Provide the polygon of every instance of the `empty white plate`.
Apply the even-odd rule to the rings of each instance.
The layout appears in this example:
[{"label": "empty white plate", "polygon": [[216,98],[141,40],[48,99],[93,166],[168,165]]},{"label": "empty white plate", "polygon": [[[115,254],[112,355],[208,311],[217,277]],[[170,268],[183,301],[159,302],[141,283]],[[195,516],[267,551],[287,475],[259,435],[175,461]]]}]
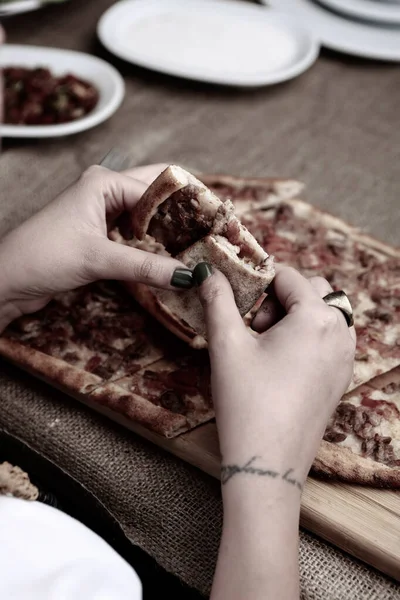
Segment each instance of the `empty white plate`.
[{"label": "empty white plate", "polygon": [[0,0],[0,16],[10,16],[40,9],[52,4],[61,3],[65,2],[67,0],[19,0],[7,1],[3,2]]},{"label": "empty white plate", "polygon": [[143,67],[181,77],[207,82],[237,86],[257,86],[278,83],[296,76],[311,66],[318,56],[319,46],[310,31],[288,16],[280,14],[276,11],[266,11],[262,7],[240,2],[227,2],[222,0],[123,0],[107,10],[100,20],[98,26],[98,36],[105,47],[121,58]]},{"label": "empty white plate", "polygon": [[80,132],[93,127],[109,118],[119,107],[124,96],[124,82],[117,70],[106,62],[91,55],[73,51],[45,47],[4,44],[0,49],[0,67],[13,66],[20,66],[28,68],[39,67],[48,67],[55,75],[61,75],[69,72],[92,83],[99,90],[99,100],[94,110],[84,117],[80,119],[66,123],[51,125],[0,125],[0,137],[9,137],[40,138],[64,136]]},{"label": "empty white plate", "polygon": [[322,45],[333,50],[356,56],[379,60],[393,61],[400,62],[400,29],[381,26],[351,20],[327,10],[312,0],[260,0],[267,5],[285,11],[309,28],[317,35]]},{"label": "empty white plate", "polygon": [[400,5],[385,2],[381,2],[374,0],[317,0],[322,4],[331,9],[351,17],[367,20],[378,23],[391,24],[395,25],[400,24]]}]

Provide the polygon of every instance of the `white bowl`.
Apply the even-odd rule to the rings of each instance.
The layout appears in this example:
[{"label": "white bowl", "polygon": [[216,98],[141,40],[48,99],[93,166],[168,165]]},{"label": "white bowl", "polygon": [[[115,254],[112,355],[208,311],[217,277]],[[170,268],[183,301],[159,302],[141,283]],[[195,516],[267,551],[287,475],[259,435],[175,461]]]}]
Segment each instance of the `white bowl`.
[{"label": "white bowl", "polygon": [[118,71],[105,61],[87,54],[73,51],[46,47],[15,45],[6,44],[1,47],[0,54],[0,67],[19,66],[28,68],[41,67],[47,67],[56,75],[62,75],[68,72],[93,84],[99,92],[99,100],[95,108],[86,116],[77,120],[66,123],[50,125],[17,125],[7,124],[0,126],[0,137],[37,138],[57,137],[74,134],[91,128],[108,119],[119,107],[123,99],[125,91],[124,81]]}]

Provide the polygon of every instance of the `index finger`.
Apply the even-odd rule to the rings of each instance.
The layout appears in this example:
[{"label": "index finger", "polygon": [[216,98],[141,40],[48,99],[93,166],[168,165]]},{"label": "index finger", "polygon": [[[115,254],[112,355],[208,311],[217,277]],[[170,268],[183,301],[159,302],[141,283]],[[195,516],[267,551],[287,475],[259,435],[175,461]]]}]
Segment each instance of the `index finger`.
[{"label": "index finger", "polygon": [[160,163],[155,164],[147,165],[135,167],[122,171],[122,174],[133,178],[141,181],[149,185],[168,167],[168,164]]},{"label": "index finger", "polygon": [[292,312],[301,305],[307,304],[316,300],[322,300],[317,291],[309,282],[309,281],[296,270],[294,268],[280,265],[276,265],[276,274],[271,285],[274,293],[279,302],[287,313]]},{"label": "index finger", "polygon": [[276,275],[267,290],[267,296],[254,318],[251,325],[252,329],[260,333],[266,330],[268,324],[272,325],[279,319],[278,315],[283,316],[293,311],[301,304],[310,304],[310,300],[321,299],[317,292],[303,276],[293,268],[276,264],[275,267]]}]

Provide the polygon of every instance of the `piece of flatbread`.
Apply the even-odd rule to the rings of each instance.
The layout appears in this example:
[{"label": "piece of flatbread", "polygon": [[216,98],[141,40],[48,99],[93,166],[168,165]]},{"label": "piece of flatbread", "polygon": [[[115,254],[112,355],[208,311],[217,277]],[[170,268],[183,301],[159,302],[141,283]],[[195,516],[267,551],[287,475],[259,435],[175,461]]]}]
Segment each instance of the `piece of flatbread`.
[{"label": "piece of flatbread", "polygon": [[377,487],[400,487],[400,367],[373,379],[368,383],[345,395],[329,421],[323,440],[313,465],[313,472],[322,476],[360,484],[371,485]]},{"label": "piece of flatbread", "polygon": [[45,308],[33,315],[25,316],[12,323],[0,337],[0,355],[26,371],[78,399],[107,409],[166,437],[174,437],[214,417],[209,387],[209,363],[207,353],[191,351],[155,321],[115,282],[99,283],[58,295]]},{"label": "piece of flatbread", "polygon": [[[199,262],[208,262],[221,271],[230,281],[239,312],[244,317],[261,297],[274,276],[273,260],[237,218],[233,204],[228,199],[223,202],[199,180],[179,167],[171,165],[147,189],[133,210],[133,231],[136,237],[130,244],[139,248],[159,252],[173,256],[192,270]],[[197,293],[193,290],[183,292],[152,289],[140,284],[128,284],[128,289],[144,308],[178,336],[197,348],[206,347],[206,331],[203,312]],[[109,235],[114,241],[123,242],[122,231],[114,231]]]},{"label": "piece of flatbread", "polygon": [[210,231],[217,213],[222,203],[205,185],[194,176],[180,167],[172,164],[160,174],[144,193],[136,205],[132,215],[132,227],[135,237],[142,242],[147,234],[163,245],[167,252],[174,256],[205,236]]},{"label": "piece of flatbread", "polygon": [[295,267],[306,277],[321,276],[326,278],[335,290],[344,290],[349,297],[353,309],[357,341],[353,379],[349,389],[353,389],[376,376],[400,365],[400,251],[361,233],[355,228],[299,199],[289,199],[284,201],[270,201],[241,215],[241,219],[257,240],[273,254],[277,262]]}]

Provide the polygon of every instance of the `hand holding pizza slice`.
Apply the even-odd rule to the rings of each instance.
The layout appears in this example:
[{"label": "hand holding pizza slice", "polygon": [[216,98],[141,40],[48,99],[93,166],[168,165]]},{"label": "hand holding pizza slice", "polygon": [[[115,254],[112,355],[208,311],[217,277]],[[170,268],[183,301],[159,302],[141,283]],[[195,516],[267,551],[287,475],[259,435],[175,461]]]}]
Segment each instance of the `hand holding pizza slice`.
[{"label": "hand holding pizza slice", "polygon": [[240,317],[228,281],[220,274],[199,266],[194,272],[205,311],[210,352],[213,395],[222,457],[221,481],[224,510],[223,534],[211,597],[217,600],[224,598],[249,598],[249,591],[262,587],[262,594],[254,593],[253,598],[298,598],[298,550],[297,545],[301,492],[329,416],[347,387],[351,377],[355,346],[354,328],[349,329],[342,314],[336,309],[327,306],[321,299],[330,287],[327,281],[319,278],[310,282],[290,267],[278,268],[274,283],[275,294],[286,314],[282,320],[255,338],[251,336]]},{"label": "hand holding pizza slice", "polygon": [[[228,278],[240,313],[243,317],[252,309],[274,277],[273,260],[236,217],[233,204],[228,200],[223,202],[200,181],[182,168],[173,165],[165,169],[155,181],[149,186],[132,211],[132,227],[135,239],[124,243],[158,253],[163,256],[171,255],[191,269],[203,261],[210,262]],[[158,290],[137,282],[128,282],[130,291],[143,307],[175,334],[197,349],[207,346],[203,312],[196,291],[192,290],[181,294],[167,290]],[[112,239],[123,242],[121,234],[114,230]]]},{"label": "hand holding pizza slice", "polygon": [[55,294],[68,291],[100,279],[133,280],[168,289],[178,286],[186,288],[192,285],[191,272],[178,260],[114,243],[108,237],[108,233],[122,212],[131,211],[147,187],[145,182],[134,177],[153,179],[160,170],[158,165],[122,173],[116,173],[99,166],[94,166],[85,171],[76,182],[40,211],[6,236],[2,241],[0,249],[1,274],[0,279],[0,331],[12,320],[22,314],[35,312],[45,306]]},{"label": "hand holding pizza slice", "polygon": [[[346,390],[352,375],[355,346],[354,326],[349,329],[341,312],[325,304],[321,298],[332,289],[324,278],[306,279],[292,268],[279,266],[274,282],[274,292],[285,313],[284,317],[270,327],[258,326],[260,333],[257,337],[252,336],[240,317],[227,281],[221,274],[203,270],[200,277],[200,297],[205,310],[211,365],[213,393],[223,461],[246,461],[248,454],[261,457],[262,462],[284,464],[289,468],[296,469],[299,479],[304,481],[318,448],[328,419]],[[263,315],[261,310],[254,319],[260,321]],[[197,268],[194,275],[198,281]]]}]

